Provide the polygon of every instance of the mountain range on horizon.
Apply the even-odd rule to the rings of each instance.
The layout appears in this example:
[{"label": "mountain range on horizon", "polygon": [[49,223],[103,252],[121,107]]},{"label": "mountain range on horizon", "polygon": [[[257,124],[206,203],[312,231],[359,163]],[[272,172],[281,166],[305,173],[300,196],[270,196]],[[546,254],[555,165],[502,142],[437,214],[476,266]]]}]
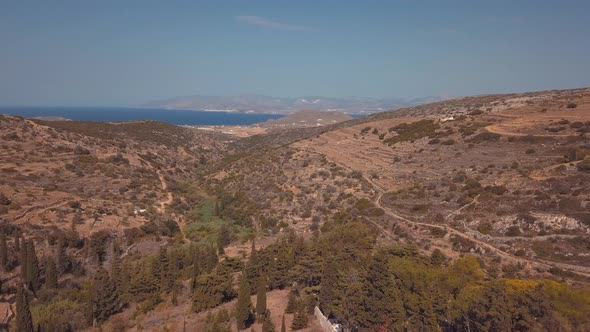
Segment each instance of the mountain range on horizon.
[{"label": "mountain range on horizon", "polygon": [[323,111],[339,111],[344,113],[359,114],[375,113],[398,108],[415,106],[421,104],[443,100],[446,98],[435,96],[408,99],[400,98],[336,97],[313,96],[293,97],[275,97],[262,95],[248,94],[249,95],[229,96],[197,95],[176,97],[144,103],[141,107],[189,110],[224,111],[255,113],[271,113],[284,114],[303,109],[311,109]]}]

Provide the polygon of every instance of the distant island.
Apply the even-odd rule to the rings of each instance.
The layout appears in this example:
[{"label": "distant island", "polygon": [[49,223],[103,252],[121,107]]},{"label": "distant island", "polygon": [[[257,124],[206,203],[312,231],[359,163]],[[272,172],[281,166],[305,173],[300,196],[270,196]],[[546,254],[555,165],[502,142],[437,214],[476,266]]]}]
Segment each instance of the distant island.
[{"label": "distant island", "polygon": [[362,97],[349,97],[337,98],[317,96],[310,96],[291,98],[285,98],[257,95],[222,96],[194,95],[192,96],[184,96],[145,103],[140,107],[153,108],[227,112],[288,114],[301,109],[313,109],[321,111],[337,111],[350,114],[369,114],[403,107],[407,107],[442,100],[442,97],[427,97],[410,99],[394,98],[387,98],[383,99]]},{"label": "distant island", "polygon": [[277,119],[270,119],[258,125],[262,127],[272,128],[275,127],[289,128],[312,127],[317,127],[332,124],[349,120],[354,118],[351,116],[341,112],[331,111],[305,110],[302,110],[289,114],[285,117]]}]

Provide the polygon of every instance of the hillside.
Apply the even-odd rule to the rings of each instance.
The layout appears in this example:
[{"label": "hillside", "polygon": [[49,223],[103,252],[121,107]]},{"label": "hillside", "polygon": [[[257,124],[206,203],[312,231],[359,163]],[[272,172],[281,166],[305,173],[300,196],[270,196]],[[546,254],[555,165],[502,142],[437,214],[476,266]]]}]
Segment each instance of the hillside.
[{"label": "hillside", "polygon": [[0,147],[2,180],[0,184],[0,191],[10,203],[0,207],[1,227],[19,227],[21,231],[36,236],[51,233],[53,229],[75,230],[82,238],[100,230],[116,231],[122,234],[125,230],[142,226],[153,221],[154,209],[161,208],[170,203],[167,185],[179,178],[188,178],[195,167],[220,158],[224,150],[223,140],[208,134],[157,122],[116,123],[26,120],[18,117],[2,116],[0,122],[3,143]]},{"label": "hillside", "polygon": [[340,112],[330,111],[304,110],[300,110],[287,115],[286,117],[274,120],[268,120],[265,122],[260,124],[261,127],[274,128],[289,128],[312,127],[316,127],[334,124],[352,119],[352,117],[346,114]]},{"label": "hillside", "polygon": [[[269,124],[271,132],[244,138],[152,121],[113,123],[32,120],[0,115],[0,311],[0,324],[14,325],[15,301],[24,301],[19,292],[27,293],[33,321],[47,330],[160,330],[215,331],[236,330],[240,323],[259,332],[265,324],[280,328],[284,316],[286,326],[316,332],[320,323],[312,316],[316,306],[348,328],[396,330],[461,330],[586,331],[590,325],[590,135],[590,88],[461,98],[380,113],[350,120],[336,113],[320,113],[329,124],[319,127],[316,112],[301,112]],[[311,126],[282,126],[306,119]],[[271,312],[255,313],[261,300]]]},{"label": "hillside", "polygon": [[[252,197],[261,216],[283,220],[304,231],[307,226],[313,229],[342,209],[358,215],[380,229],[384,240],[418,242],[427,252],[436,247],[453,256],[467,252],[478,253],[498,262],[497,269],[505,268],[505,264],[523,263],[522,273],[544,273],[552,268],[560,268],[590,276],[588,244],[590,240],[590,216],[587,211],[589,188],[584,184],[588,177],[585,157],[589,152],[590,90],[576,90],[474,97],[448,101],[383,113],[323,128],[306,134],[299,131],[291,144],[285,133],[275,135],[283,142],[277,142],[269,136],[247,138],[279,147],[225,164],[220,171],[212,172],[210,184],[215,188],[245,191]],[[366,199],[377,216],[366,216],[367,212],[353,210],[356,203]]]}]

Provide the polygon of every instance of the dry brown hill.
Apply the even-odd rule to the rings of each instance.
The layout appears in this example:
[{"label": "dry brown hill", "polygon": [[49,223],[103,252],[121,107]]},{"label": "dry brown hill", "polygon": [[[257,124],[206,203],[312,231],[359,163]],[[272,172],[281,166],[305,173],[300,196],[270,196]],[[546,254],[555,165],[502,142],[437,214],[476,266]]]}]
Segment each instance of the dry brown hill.
[{"label": "dry brown hill", "polygon": [[[241,139],[153,121],[110,123],[29,120],[0,115],[0,230],[8,236],[10,270],[2,275],[4,298],[13,298],[20,275],[15,241],[19,234],[34,242],[44,270],[45,259],[63,238],[68,265],[59,282],[78,289],[101,266],[110,267],[116,244],[121,245],[120,257],[149,267],[161,247],[171,246],[194,254],[193,248],[214,248],[225,229],[228,233],[221,262],[240,265],[230,257],[246,257],[254,236],[259,249],[294,234],[309,238],[352,220],[362,222],[378,233],[379,243],[407,244],[428,255],[436,249],[452,259],[469,252],[480,257],[490,279],[502,276],[562,279],[578,283],[590,284],[590,89],[581,89],[463,98],[382,113],[325,126],[282,130]],[[203,330],[208,315],[190,310],[191,292],[180,292],[178,307],[165,301],[141,314],[143,304],[127,308],[108,323],[154,331],[186,324]],[[268,292],[270,304],[283,308],[286,304],[286,291]],[[182,289],[188,290],[190,270],[180,272]],[[272,312],[275,325],[279,322],[281,310]],[[230,302],[213,310],[234,307]]]},{"label": "dry brown hill", "polygon": [[318,229],[327,220],[335,218],[361,219],[381,230],[382,240],[416,243],[426,252],[438,248],[451,257],[468,252],[481,254],[498,273],[551,273],[563,275],[573,272],[590,276],[590,175],[588,171],[590,144],[590,88],[505,95],[490,95],[457,99],[383,113],[326,127],[248,138],[240,141],[256,148],[256,152],[228,159],[210,174],[208,185],[223,196],[233,192],[244,193],[254,219],[264,226],[268,220],[278,220],[305,233]]},{"label": "dry brown hill", "polygon": [[278,119],[268,120],[265,122],[260,124],[261,127],[278,128],[289,128],[312,127],[316,127],[334,124],[352,119],[351,115],[335,111],[301,110],[290,114],[285,117]]},{"label": "dry brown hill", "polygon": [[10,202],[0,206],[0,216],[6,225],[49,230],[53,228],[68,229],[75,227],[80,234],[85,235],[103,229],[119,232],[129,228],[141,226],[153,220],[155,211],[171,203],[167,183],[191,177],[193,170],[203,164],[219,159],[223,153],[225,142],[210,134],[157,122],[107,123],[27,120],[19,117],[0,116],[0,131],[2,135],[0,170],[2,176],[0,182],[0,191]]}]

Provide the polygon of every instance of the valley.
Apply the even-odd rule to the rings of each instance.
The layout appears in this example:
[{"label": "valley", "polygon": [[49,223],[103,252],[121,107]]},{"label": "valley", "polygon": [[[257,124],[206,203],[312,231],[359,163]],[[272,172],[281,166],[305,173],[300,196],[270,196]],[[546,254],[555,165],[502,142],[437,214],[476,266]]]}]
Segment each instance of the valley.
[{"label": "valley", "polygon": [[[315,306],[347,329],[397,331],[442,330],[548,330],[583,331],[590,327],[590,166],[590,88],[459,98],[384,112],[354,119],[334,114],[322,122],[314,112],[251,126],[221,127],[177,126],[155,121],[109,122],[48,121],[0,115],[0,256],[2,260],[0,330],[15,325],[16,304],[26,291],[33,321],[45,330],[220,331],[280,329],[283,323],[290,330],[321,331],[313,313]],[[503,312],[502,303],[512,301],[519,312]]]}]

